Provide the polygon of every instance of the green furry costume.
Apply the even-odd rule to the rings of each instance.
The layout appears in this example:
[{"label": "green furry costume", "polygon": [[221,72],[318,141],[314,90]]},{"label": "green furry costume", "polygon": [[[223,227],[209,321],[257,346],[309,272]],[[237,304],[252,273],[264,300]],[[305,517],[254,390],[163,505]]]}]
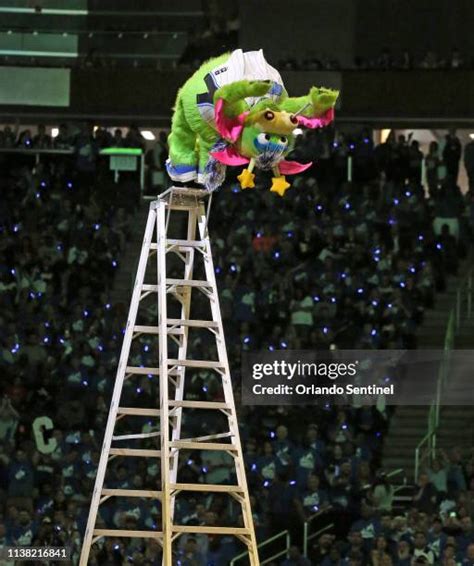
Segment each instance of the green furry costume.
[{"label": "green furry costume", "polygon": [[238,177],[242,188],[253,188],[254,182],[253,167],[273,171],[274,176],[271,190],[282,196],[290,185],[285,180],[285,174],[295,174],[308,168],[311,164],[302,164],[284,160],[294,144],[294,130],[299,127],[323,127],[332,121],[338,92],[329,89],[312,87],[307,95],[299,97],[289,97],[278,72],[265,61],[262,51],[244,53],[238,50],[207,61],[192,76],[178,92],[169,139],[169,158],[167,162],[167,172],[173,180],[185,183],[196,180],[208,190],[213,191],[224,182],[226,165],[249,165]]}]

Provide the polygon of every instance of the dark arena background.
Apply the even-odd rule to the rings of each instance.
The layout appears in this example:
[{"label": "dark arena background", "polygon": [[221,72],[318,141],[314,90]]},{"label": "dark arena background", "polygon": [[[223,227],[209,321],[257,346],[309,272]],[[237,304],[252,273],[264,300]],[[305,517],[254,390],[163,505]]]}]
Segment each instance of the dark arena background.
[{"label": "dark arena background", "polygon": [[[474,12],[473,0],[245,0],[232,2],[221,0],[0,0],[0,564],[63,564],[38,552],[53,548],[64,550],[71,565],[276,566],[474,566],[474,397],[459,406],[451,404],[450,355],[474,347],[472,248],[474,233]],[[179,484],[171,504],[159,457],[160,441],[158,370],[158,339],[150,329],[157,319],[156,293],[146,305],[140,333],[132,343],[121,405],[140,408],[118,415],[114,434],[138,436],[142,443],[109,452],[103,496],[94,518],[97,540],[81,555],[111,402],[149,207],[172,186],[165,167],[172,111],[177,91],[205,60],[235,50],[263,50],[267,61],[278,70],[291,96],[305,95],[313,84],[340,91],[333,123],[318,129],[298,130],[290,159],[314,165],[294,177],[284,199],[269,190],[271,174],[257,171],[254,189],[242,191],[236,179],[242,168],[232,168],[207,209],[214,275],[197,266],[197,278],[216,279],[228,359],[233,382],[224,392],[210,367],[193,361],[213,358],[215,348],[208,335],[189,332],[185,400],[170,402],[170,415],[182,414],[183,436],[197,441],[226,436],[218,432],[235,396],[241,448],[219,452],[213,444],[173,441]],[[443,352],[432,403],[394,407],[388,402],[257,406],[241,403],[242,355],[247,353],[304,350],[416,350]],[[193,290],[193,318],[205,319],[204,295]],[[171,512],[177,525],[171,549],[166,542],[166,516]],[[259,555],[248,556],[248,537],[254,527]],[[121,536],[134,530],[144,536]]]}]

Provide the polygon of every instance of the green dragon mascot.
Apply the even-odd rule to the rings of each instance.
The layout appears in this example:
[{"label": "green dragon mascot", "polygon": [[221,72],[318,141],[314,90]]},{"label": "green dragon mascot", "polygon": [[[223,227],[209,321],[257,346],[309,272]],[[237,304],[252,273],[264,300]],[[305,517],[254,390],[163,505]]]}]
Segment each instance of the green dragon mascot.
[{"label": "green dragon mascot", "polygon": [[273,171],[271,191],[283,196],[290,186],[284,176],[298,173],[310,167],[311,163],[302,164],[284,159],[294,146],[295,128],[307,127],[312,128],[324,127],[332,121],[338,92],[331,89],[312,87],[308,95],[297,97],[288,97],[279,73],[266,62],[262,51],[244,52],[240,49],[210,60],[203,64],[179,90],[176,101],[169,138],[169,157],[166,164],[168,173],[172,180],[183,183],[194,181],[202,185],[209,191],[215,191],[224,181],[227,166],[247,166],[238,177],[242,189],[254,188],[254,168]]}]

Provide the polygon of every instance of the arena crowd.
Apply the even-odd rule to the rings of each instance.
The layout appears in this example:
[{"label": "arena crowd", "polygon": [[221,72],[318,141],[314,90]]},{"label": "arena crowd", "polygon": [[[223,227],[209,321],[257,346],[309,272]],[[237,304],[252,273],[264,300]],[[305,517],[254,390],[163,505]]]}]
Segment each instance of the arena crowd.
[{"label": "arena crowd", "polygon": [[[435,144],[426,157],[426,187],[421,186],[423,156],[416,141],[392,135],[375,148],[368,131],[352,137],[327,131],[306,133],[295,149],[296,160],[315,160],[315,167],[295,179],[284,200],[269,193],[270,179],[261,174],[256,190],[242,192],[235,184],[235,171],[214,201],[210,227],[228,349],[238,396],[241,351],[318,348],[417,348],[416,333],[426,310],[433,307],[449,276],[455,274],[472,241],[474,214],[472,192],[463,195],[456,184],[462,149],[454,132],[449,132],[442,152]],[[64,126],[53,141],[41,130],[36,136],[10,128],[0,133],[0,147],[72,147],[72,155],[32,164],[24,154],[13,157],[0,153],[0,184],[3,197],[0,212],[0,365],[3,377],[0,387],[0,545],[70,545],[76,564],[87,517],[128,306],[111,302],[110,294],[131,229],[130,219],[138,204],[137,189],[131,180],[115,185],[96,148],[119,144],[143,147],[138,129],[127,136],[84,128],[72,139]],[[411,502],[402,509],[395,505],[394,485],[380,463],[390,412],[371,407],[241,407],[239,413],[246,465],[259,541],[290,527],[293,544],[289,556],[274,563],[286,566],[406,566],[414,564],[474,565],[474,459],[455,448],[439,457],[419,476]],[[175,563],[184,566],[225,566],[243,548],[230,537],[183,536],[176,545]],[[131,564],[158,566],[162,560],[157,542],[108,538],[91,553],[90,565]],[[235,506],[216,496],[190,499],[177,506],[176,513],[182,524],[238,525],[242,520]],[[135,501],[105,506],[100,520],[114,528],[157,529],[160,521],[161,506]],[[235,483],[227,456],[191,452],[181,471],[191,482]],[[112,467],[109,486],[134,489],[156,484],[159,467],[155,462],[129,467],[118,461]],[[50,438],[56,448],[49,454],[42,452],[34,422],[45,415],[53,422]],[[312,529],[335,525],[311,542],[306,559],[302,554],[303,523],[317,513]],[[153,401],[153,388],[146,376],[136,388],[125,391],[129,401]],[[206,369],[199,375],[199,398],[213,399]],[[191,416],[188,425],[197,433],[214,425]],[[136,363],[147,365],[148,350],[135,351]],[[353,162],[353,181],[347,182],[347,156]]]}]

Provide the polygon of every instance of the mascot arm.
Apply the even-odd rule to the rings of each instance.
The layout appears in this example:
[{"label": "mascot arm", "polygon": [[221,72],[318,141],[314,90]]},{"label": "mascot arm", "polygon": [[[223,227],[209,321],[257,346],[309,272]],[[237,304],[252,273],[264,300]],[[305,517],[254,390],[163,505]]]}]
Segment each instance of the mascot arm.
[{"label": "mascot arm", "polygon": [[265,95],[271,88],[271,83],[266,81],[255,81],[241,80],[223,86],[215,91],[214,96],[214,104],[221,98],[224,102],[224,112],[226,116],[231,117],[237,116],[248,109],[245,100],[248,97],[260,97]]},{"label": "mascot arm", "polygon": [[[280,102],[280,107],[281,109],[294,114],[299,113],[302,117],[310,118],[321,117],[329,110],[334,107],[339,94],[338,91],[324,88],[312,87],[308,95],[299,97],[290,97],[285,99]],[[301,113],[301,111],[306,105],[306,107]]]}]

